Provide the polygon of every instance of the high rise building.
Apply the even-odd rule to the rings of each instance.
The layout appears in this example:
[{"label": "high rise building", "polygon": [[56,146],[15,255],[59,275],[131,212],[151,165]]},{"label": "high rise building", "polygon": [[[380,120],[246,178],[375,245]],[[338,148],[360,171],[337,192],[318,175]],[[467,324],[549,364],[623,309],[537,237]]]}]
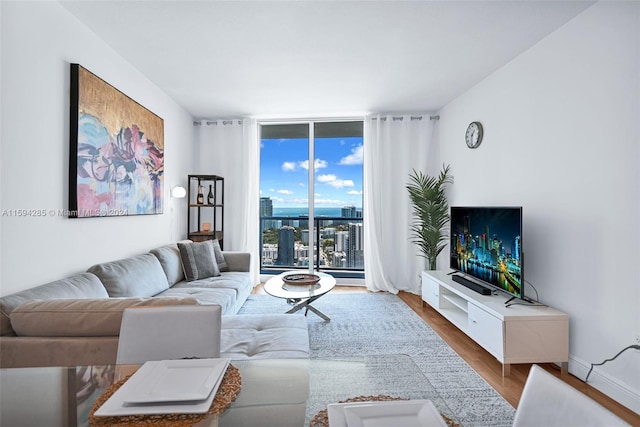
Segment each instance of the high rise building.
[{"label": "high rise building", "polygon": [[347,231],[339,231],[335,233],[334,243],[335,245],[335,251],[338,252],[345,252],[347,249],[347,245],[349,234]]},{"label": "high rise building", "polygon": [[363,230],[362,223],[350,223],[348,232],[347,253],[347,266],[350,268],[358,268],[356,269],[364,268],[363,243]]},{"label": "high rise building", "polygon": [[309,227],[309,218],[308,214],[301,214],[303,215],[299,215],[299,227],[303,229],[308,229]]},{"label": "high rise building", "polygon": [[294,255],[295,245],[294,239],[295,233],[295,228],[290,226],[282,226],[278,232],[278,256],[276,261],[276,265],[280,265],[291,266],[295,265],[295,259]]},{"label": "high rise building", "polygon": [[[355,206],[351,205],[352,206],[345,206],[341,208],[341,217],[346,218],[362,218],[362,211],[357,209]],[[345,225],[349,223],[347,219],[346,221],[334,221],[334,224],[343,225]]]},{"label": "high rise building", "polygon": [[355,206],[351,205],[353,206],[344,206],[341,210],[341,215],[342,217],[351,218],[356,218],[357,211]]},{"label": "high rise building", "polygon": [[[269,217],[273,216],[273,209],[272,200],[268,197],[260,197],[260,217]],[[268,229],[275,228],[275,220],[265,220],[263,224],[264,229]]]}]

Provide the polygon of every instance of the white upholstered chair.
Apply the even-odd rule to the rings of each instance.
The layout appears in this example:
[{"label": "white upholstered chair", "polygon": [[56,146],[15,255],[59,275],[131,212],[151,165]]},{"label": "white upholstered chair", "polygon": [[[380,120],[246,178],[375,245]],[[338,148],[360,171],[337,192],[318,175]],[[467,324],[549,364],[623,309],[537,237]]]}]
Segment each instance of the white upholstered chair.
[{"label": "white upholstered chair", "polygon": [[513,427],[607,427],[630,426],[624,421],[592,399],[536,365],[533,364],[525,384],[523,391],[515,416]]},{"label": "white upholstered chair", "polygon": [[221,305],[203,305],[201,306],[175,306],[140,308],[132,308],[124,310],[120,331],[117,354],[117,364],[139,364],[153,360],[164,360],[186,358],[213,358],[220,357],[221,317]]}]

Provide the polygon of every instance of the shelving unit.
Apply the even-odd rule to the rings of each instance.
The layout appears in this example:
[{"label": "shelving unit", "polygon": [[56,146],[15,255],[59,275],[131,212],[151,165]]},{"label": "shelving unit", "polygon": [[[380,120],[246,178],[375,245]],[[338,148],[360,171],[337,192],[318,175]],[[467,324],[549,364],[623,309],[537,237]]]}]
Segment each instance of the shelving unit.
[{"label": "shelving unit", "polygon": [[422,276],[422,293],[423,305],[428,304],[500,361],[503,366],[503,376],[508,376],[510,372],[510,365],[516,363],[561,363],[563,374],[567,372],[568,365],[569,321],[568,315],[552,308],[521,304],[506,307],[507,296],[500,293],[492,295],[481,295],[453,281],[446,271],[423,271]]},{"label": "shelving unit", "polygon": [[[188,175],[188,182],[187,203],[188,213],[187,217],[188,239],[195,241],[201,241],[217,239],[222,249],[223,247],[224,225],[224,178],[216,175]],[[203,199],[202,203],[197,203],[198,189],[202,185]],[[208,201],[208,193],[211,188],[212,200]],[[209,228],[207,231],[207,224]]]}]

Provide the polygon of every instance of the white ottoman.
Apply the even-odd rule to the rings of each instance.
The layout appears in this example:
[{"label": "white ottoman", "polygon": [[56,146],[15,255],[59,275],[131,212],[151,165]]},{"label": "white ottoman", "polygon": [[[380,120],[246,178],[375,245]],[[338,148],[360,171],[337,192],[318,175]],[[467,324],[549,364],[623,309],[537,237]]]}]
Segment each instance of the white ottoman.
[{"label": "white ottoman", "polygon": [[262,359],[276,359],[309,358],[310,352],[308,331],[306,317],[299,315],[274,314],[270,315],[234,315],[222,316],[221,343],[221,357],[227,357],[233,360]]}]

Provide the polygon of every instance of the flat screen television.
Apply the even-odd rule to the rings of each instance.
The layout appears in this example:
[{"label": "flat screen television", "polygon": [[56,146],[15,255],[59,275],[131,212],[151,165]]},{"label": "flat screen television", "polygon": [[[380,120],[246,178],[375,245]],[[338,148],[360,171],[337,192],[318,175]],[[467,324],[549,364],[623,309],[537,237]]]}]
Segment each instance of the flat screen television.
[{"label": "flat screen television", "polygon": [[522,207],[451,207],[450,216],[450,266],[454,273],[471,280],[470,281],[498,289],[517,298],[524,298],[524,291],[522,239]]}]

